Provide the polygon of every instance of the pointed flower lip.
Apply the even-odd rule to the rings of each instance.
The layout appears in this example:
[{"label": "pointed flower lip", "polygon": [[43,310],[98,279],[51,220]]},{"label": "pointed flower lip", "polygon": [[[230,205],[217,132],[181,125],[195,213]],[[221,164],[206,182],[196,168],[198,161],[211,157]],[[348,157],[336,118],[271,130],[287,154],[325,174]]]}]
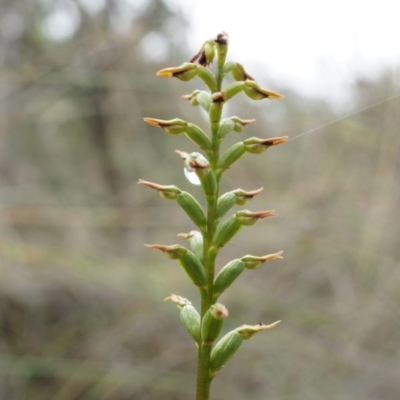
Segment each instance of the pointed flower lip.
[{"label": "pointed flower lip", "polygon": [[236,213],[237,215],[245,217],[249,217],[257,219],[261,219],[269,217],[274,217],[279,215],[275,212],[275,210],[260,211],[252,212],[247,210],[243,210]]},{"label": "pointed flower lip", "polygon": [[179,78],[183,80],[189,80],[195,77],[197,73],[197,65],[193,63],[187,63],[187,62],[177,67],[172,67],[163,69],[159,71],[158,71],[156,75],[160,77],[166,77],[170,78],[174,77]]},{"label": "pointed flower lip", "polygon": [[263,139],[258,138],[254,137],[244,140],[243,142],[247,151],[251,153],[260,154],[262,153],[269,148],[269,147],[278,145],[284,143],[288,141],[288,136],[281,136],[283,137],[278,137]]},{"label": "pointed flower lip", "polygon": [[187,100],[191,100],[196,97],[199,92],[200,94],[200,90],[196,90],[194,91],[190,94],[186,95],[182,95],[181,98]]},{"label": "pointed flower lip", "polygon": [[183,126],[183,127],[187,126],[187,122],[183,120],[177,118],[169,120],[164,120],[146,117],[142,120],[150,125],[163,128],[175,126]]},{"label": "pointed flower lip", "polygon": [[261,267],[265,262],[271,261],[275,259],[280,259],[284,258],[280,255],[284,252],[280,250],[280,252],[259,257],[250,255],[246,255],[240,259],[245,263],[245,268],[250,269],[257,269]]},{"label": "pointed flower lip", "polygon": [[245,87],[244,89],[247,95],[251,98],[255,100],[260,100],[264,98],[273,99],[283,99],[284,97],[283,95],[273,91],[265,89],[259,86],[255,81],[251,80],[246,80],[245,83]]},{"label": "pointed flower lip", "polygon": [[266,262],[276,259],[280,259],[284,258],[281,256],[283,253],[283,251],[279,251],[279,252],[259,257],[250,256],[246,256],[242,257],[242,261],[248,261],[257,260],[261,261]]},{"label": "pointed flower lip", "polygon": [[153,126],[162,128],[164,131],[172,135],[177,135],[185,132],[186,126],[189,124],[185,121],[177,118],[170,120],[165,120],[150,118],[147,117],[142,119],[147,123]]},{"label": "pointed flower lip", "polygon": [[236,329],[243,337],[243,339],[250,339],[258,332],[271,329],[277,326],[281,321],[279,320],[271,324],[267,325],[260,323],[257,325],[243,325]]},{"label": "pointed flower lip", "polygon": [[193,230],[188,233],[178,233],[177,236],[188,240],[189,239],[193,237],[194,235],[199,234],[200,234],[200,232]]},{"label": "pointed flower lip", "polygon": [[234,194],[238,197],[246,198],[247,199],[251,199],[260,193],[264,189],[262,186],[261,188],[251,191],[245,191],[241,189],[238,189],[234,191]]},{"label": "pointed flower lip", "polygon": [[247,139],[243,142],[246,144],[261,144],[269,147],[277,145],[284,143],[288,141],[288,136],[281,136],[283,137],[278,137],[263,139],[255,138],[255,137]]},{"label": "pointed flower lip", "polygon": [[255,122],[257,120],[255,119],[242,119],[238,117],[234,116],[235,117],[231,117],[231,118],[234,122],[239,124],[243,126],[247,126]]},{"label": "pointed flower lip", "polygon": [[162,251],[167,258],[176,259],[183,257],[187,252],[187,249],[179,245],[171,245],[151,244],[145,244],[145,247]]},{"label": "pointed flower lip", "polygon": [[171,295],[165,298],[164,301],[170,301],[174,303],[179,307],[177,308],[181,308],[187,305],[191,305],[192,303],[187,299],[181,296],[173,294],[171,294]]},{"label": "pointed flower lip", "polygon": [[140,184],[144,185],[153,189],[160,190],[171,190],[176,191],[177,194],[181,193],[181,190],[174,185],[162,185],[152,182],[141,179],[139,179],[137,183]]},{"label": "pointed flower lip", "polygon": [[184,160],[186,160],[189,156],[189,154],[185,152],[179,150],[175,150],[175,154],[176,153]]},{"label": "pointed flower lip", "polygon": [[161,197],[165,199],[168,199],[175,200],[180,193],[182,192],[179,188],[174,185],[162,185],[152,182],[141,179],[139,179],[138,184],[141,184],[153,189],[157,190]]}]

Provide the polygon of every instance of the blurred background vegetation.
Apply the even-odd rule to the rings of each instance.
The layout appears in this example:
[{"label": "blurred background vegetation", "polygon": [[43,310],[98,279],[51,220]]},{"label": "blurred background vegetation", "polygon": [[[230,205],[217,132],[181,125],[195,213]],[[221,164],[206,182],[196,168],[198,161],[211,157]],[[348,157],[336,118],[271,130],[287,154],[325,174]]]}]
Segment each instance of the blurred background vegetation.
[{"label": "blurred background vegetation", "polygon": [[[176,203],[161,200],[155,192],[136,185],[138,178],[176,185],[201,197],[200,191],[184,180],[181,161],[172,150],[196,150],[182,137],[168,137],[160,130],[144,125],[142,117],[183,118],[207,127],[203,114],[178,97],[200,87],[198,81],[189,83],[155,78],[157,69],[182,63],[198,51],[187,46],[190,23],[181,11],[164,0],[126,2],[111,0],[92,2],[80,0],[2,0],[0,7],[0,182],[0,399],[58,400],[191,399],[195,380],[195,348],[180,325],[177,309],[161,301],[173,291],[196,302],[197,294],[178,265],[143,247],[143,243],[177,243],[176,233],[194,229]],[[294,136],[324,126],[258,157],[247,156],[226,175],[222,190],[266,188],[250,205],[251,210],[276,209],[281,216],[242,231],[222,253],[219,266],[233,258],[249,254],[261,255],[285,249],[285,260],[266,265],[258,272],[247,271],[222,299],[230,311],[225,331],[242,324],[284,320],[279,327],[246,343],[214,383],[214,399],[283,399],[398,400],[400,396],[400,160],[400,98],[394,98],[400,87],[400,69],[387,69],[376,79],[357,79],[349,89],[351,100],[344,111],[321,99],[306,98],[288,87],[271,87],[286,95],[285,101],[253,103],[240,95],[229,107],[229,114],[258,119],[257,123],[228,139],[228,146],[243,137]],[[387,99],[383,102],[346,118],[340,117]],[[262,85],[269,80],[261,71],[256,76]]]}]

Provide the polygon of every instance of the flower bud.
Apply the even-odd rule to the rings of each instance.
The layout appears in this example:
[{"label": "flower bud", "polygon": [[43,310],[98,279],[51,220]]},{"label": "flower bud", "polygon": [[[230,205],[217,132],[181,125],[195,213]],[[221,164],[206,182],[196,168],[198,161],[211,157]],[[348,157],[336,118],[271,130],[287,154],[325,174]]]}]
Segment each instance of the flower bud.
[{"label": "flower bud", "polygon": [[201,288],[206,286],[207,281],[203,265],[197,257],[193,253],[189,251],[185,248],[179,245],[174,245],[170,246],[154,244],[155,245],[144,245],[149,248],[160,250],[165,254],[167,258],[175,259],[179,259],[180,262],[187,274],[195,285]]},{"label": "flower bud", "polygon": [[284,252],[280,250],[280,252],[260,257],[253,256],[249,255],[242,257],[241,260],[245,264],[245,268],[250,269],[256,269],[260,268],[263,263],[276,259],[280,259],[284,258],[280,255]]},{"label": "flower bud", "polygon": [[253,79],[245,70],[242,64],[238,63],[236,63],[236,65],[230,71],[233,77],[236,81],[245,81],[249,80],[254,81],[254,77]]},{"label": "flower bud", "polygon": [[236,189],[234,192],[236,196],[237,202],[236,200],[236,204],[242,206],[248,204],[249,201],[263,190],[262,186],[261,188],[251,191],[245,191],[241,189]]},{"label": "flower bud", "polygon": [[281,321],[280,320],[268,325],[265,325],[261,323],[252,326],[250,325],[242,325],[241,327],[237,328],[237,331],[242,335],[243,339],[247,340],[253,338],[255,334],[261,331],[268,330],[273,328],[278,325]]},{"label": "flower bud", "polygon": [[[204,48],[204,55],[201,56],[199,62],[201,65],[206,66],[210,64],[213,60],[215,56],[215,45],[213,41],[207,41]],[[205,63],[201,63],[200,61],[204,62]]]},{"label": "flower bud", "polygon": [[222,73],[225,75],[230,72],[231,72],[233,68],[235,68],[237,63],[233,61],[227,61],[224,65],[223,70],[222,68]]},{"label": "flower bud", "polygon": [[222,218],[236,203],[237,198],[233,190],[224,194],[218,199],[217,206],[217,215],[218,219]]},{"label": "flower bud", "polygon": [[282,321],[277,321],[274,323],[269,325],[259,324],[254,326],[244,325],[233,330],[228,333],[220,339],[212,350],[210,364],[210,379],[214,378],[217,373],[237,351],[242,343],[242,341],[252,338],[257,333],[261,331],[271,329]]},{"label": "flower bud", "polygon": [[159,194],[162,198],[167,199],[175,200],[180,193],[182,193],[180,189],[173,185],[161,185],[151,182],[140,179],[139,178],[138,184],[142,184],[158,191]]},{"label": "flower bud", "polygon": [[245,269],[245,262],[239,259],[236,259],[231,261],[226,265],[222,268],[216,277],[214,283],[214,288],[213,295],[215,300],[228,288]]},{"label": "flower bud", "polygon": [[217,135],[220,140],[224,138],[227,134],[234,130],[236,132],[240,132],[244,129],[243,128],[255,122],[255,119],[245,120],[241,119],[238,117],[234,116],[229,118],[223,119],[220,123],[219,129]]},{"label": "flower bud", "polygon": [[206,218],[203,210],[201,206],[195,198],[190,194],[186,192],[182,192],[177,195],[176,199],[178,203],[186,213],[189,217],[200,230],[205,230],[207,225]]},{"label": "flower bud", "polygon": [[261,100],[266,98],[271,99],[282,99],[285,97],[284,96],[276,92],[269,90],[264,89],[259,86],[254,80],[246,80],[244,87],[244,91],[248,97],[254,100]]},{"label": "flower bud", "polygon": [[245,85],[243,81],[239,81],[241,82],[234,82],[227,86],[225,90],[225,100],[229,100],[230,99],[236,95],[244,90]]},{"label": "flower bud", "polygon": [[152,245],[145,244],[145,247],[162,251],[165,256],[170,259],[178,259],[182,257],[183,257],[185,253],[186,255],[187,249],[177,244],[178,245],[170,245],[170,246],[154,244]]},{"label": "flower bud", "polygon": [[241,225],[244,225],[249,226],[254,224],[260,219],[261,219],[273,216],[277,216],[277,215],[274,210],[251,212],[247,210],[242,210],[244,211],[239,211],[235,214],[237,219]]},{"label": "flower bud", "polygon": [[232,237],[236,235],[240,229],[241,229],[242,225],[236,217],[236,214],[234,214],[219,225],[214,236],[212,245],[217,248],[221,248],[232,239]]},{"label": "flower bud", "polygon": [[221,172],[226,170],[241,157],[246,151],[246,147],[243,142],[239,142],[229,148],[222,156],[218,163],[217,169]]},{"label": "flower bud", "polygon": [[196,90],[191,93],[192,94],[186,95],[181,96],[182,99],[189,100],[191,104],[191,105],[195,106],[199,105],[199,103],[197,99],[197,94],[200,93],[200,90]]},{"label": "flower bud", "polygon": [[177,78],[183,81],[188,81],[192,79],[197,75],[197,71],[198,67],[196,64],[192,63],[185,63],[178,67],[174,67],[163,69],[157,72],[157,76],[170,78],[173,77]]},{"label": "flower bud", "polygon": [[202,154],[195,152],[190,154],[176,150],[176,153],[179,154],[184,161],[184,171],[187,178],[191,183],[196,185],[201,184],[203,190],[206,195],[213,195],[217,190],[217,183],[215,175],[208,161]]},{"label": "flower bud", "polygon": [[207,150],[211,149],[211,142],[209,138],[203,130],[196,125],[192,123],[188,123],[186,127],[185,128],[185,132],[186,136],[190,139],[202,149]]},{"label": "flower bud", "polygon": [[223,195],[218,199],[217,208],[217,214],[218,218],[222,218],[226,213],[232,207],[236,204],[241,206],[245,205],[255,196],[261,192],[264,188],[262,188],[252,191],[245,191],[241,189],[237,189],[233,191],[228,192]]},{"label": "flower bud", "polygon": [[220,333],[223,324],[223,320],[228,316],[228,311],[224,305],[217,303],[211,306],[204,315],[201,326],[201,334],[202,340],[205,345],[212,346],[212,343],[216,340]]},{"label": "flower bud", "polygon": [[210,379],[214,378],[217,373],[228,361],[236,352],[239,348],[243,341],[243,337],[236,329],[229,332],[220,339],[217,343],[213,349],[211,353],[210,368]]},{"label": "flower bud", "polygon": [[233,118],[226,118],[221,121],[219,127],[217,134],[218,139],[221,140],[229,133],[234,129],[235,123],[232,119]]},{"label": "flower bud", "polygon": [[250,153],[256,154],[260,154],[264,152],[270,147],[275,146],[288,141],[288,136],[284,136],[282,137],[278,137],[266,139],[262,139],[256,138],[255,137],[247,139],[243,141],[246,151]]},{"label": "flower bud", "polygon": [[239,117],[233,116],[235,117],[231,117],[235,124],[234,127],[234,131],[236,132],[240,132],[244,129],[243,128],[255,122],[257,120],[253,119],[250,119],[246,120],[238,118]]},{"label": "flower bud", "polygon": [[183,324],[187,331],[194,340],[197,345],[200,345],[201,340],[200,331],[200,323],[201,319],[199,314],[193,305],[189,304],[189,305],[184,306],[181,310],[180,314],[181,320]]},{"label": "flower bud", "polygon": [[182,96],[183,99],[185,99],[189,100],[192,105],[196,106],[200,104],[201,107],[207,112],[209,111],[211,103],[211,97],[209,93],[204,91],[196,90],[191,94]]},{"label": "flower bud", "polygon": [[159,127],[161,128],[168,133],[174,135],[184,133],[187,125],[187,122],[180,119],[164,120],[149,118],[143,118],[144,122],[145,122],[153,126]]},{"label": "flower bud", "polygon": [[198,52],[195,56],[194,55],[190,61],[190,62],[194,62],[197,60],[200,65],[204,66],[208,66],[213,60],[215,56],[215,45],[214,40],[208,40],[203,44]]},{"label": "flower bud", "polygon": [[195,308],[190,301],[183,297],[172,294],[163,301],[171,301],[175,303],[180,311],[180,317],[183,324],[187,331],[197,344],[198,346],[201,340],[200,335],[200,321],[201,319],[199,314]]},{"label": "flower bud", "polygon": [[207,283],[207,279],[205,273],[204,267],[199,259],[191,252],[187,250],[187,253],[179,259],[183,267],[188,275],[191,279],[194,284],[199,287],[202,288],[206,287]]},{"label": "flower bud", "polygon": [[199,65],[197,68],[197,75],[206,85],[210,90],[213,94],[217,89],[217,84],[214,76],[208,69],[204,67]]},{"label": "flower bud", "polygon": [[189,241],[189,244],[191,249],[198,259],[201,261],[203,260],[203,237],[201,233],[193,230],[187,234],[183,233],[178,234],[178,236],[183,238]]}]

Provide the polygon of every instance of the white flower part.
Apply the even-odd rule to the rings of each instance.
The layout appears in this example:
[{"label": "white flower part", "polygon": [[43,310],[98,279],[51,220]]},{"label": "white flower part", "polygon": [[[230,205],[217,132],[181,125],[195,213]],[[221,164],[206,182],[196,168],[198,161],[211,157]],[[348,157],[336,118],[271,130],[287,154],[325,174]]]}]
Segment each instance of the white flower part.
[{"label": "white flower part", "polygon": [[200,180],[195,171],[193,168],[185,166],[184,171],[186,177],[189,181],[191,183],[195,185],[199,185],[201,184]]},{"label": "white flower part", "polygon": [[195,185],[200,185],[201,183],[199,178],[197,174],[196,173],[196,169],[190,166],[191,162],[191,161],[195,160],[196,164],[200,165],[206,168],[209,164],[208,160],[201,154],[197,152],[193,152],[185,158],[184,163],[184,172],[186,177],[189,181],[191,183]]}]

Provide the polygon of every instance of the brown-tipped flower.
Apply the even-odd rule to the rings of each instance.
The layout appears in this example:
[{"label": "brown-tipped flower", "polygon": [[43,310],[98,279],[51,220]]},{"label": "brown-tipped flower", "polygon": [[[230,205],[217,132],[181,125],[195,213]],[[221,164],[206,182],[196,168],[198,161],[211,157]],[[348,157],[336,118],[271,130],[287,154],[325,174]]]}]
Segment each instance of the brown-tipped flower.
[{"label": "brown-tipped flower", "polygon": [[145,117],[147,118],[143,118],[144,122],[148,123],[150,125],[161,128],[168,133],[173,135],[178,134],[184,133],[187,125],[187,122],[183,120],[177,118],[170,120],[163,120],[159,119],[149,118]]},{"label": "brown-tipped flower", "polygon": [[241,335],[242,335],[243,339],[250,339],[258,332],[271,329],[278,325],[281,321],[280,320],[268,325],[267,325],[260,323],[261,324],[250,326],[252,325],[243,325],[240,327],[236,329]]},{"label": "brown-tipped flower", "polygon": [[190,94],[181,96],[182,99],[188,100],[190,101],[192,105],[197,106],[199,104],[196,98],[197,94],[200,93],[200,90],[195,90]]},{"label": "brown-tipped flower", "polygon": [[240,132],[244,129],[243,128],[255,122],[257,120],[253,119],[247,119],[249,120],[242,119],[236,116],[234,116],[222,120],[219,125],[219,127],[217,135],[219,139],[222,139],[232,131],[239,132]]},{"label": "brown-tipped flower", "polygon": [[188,81],[194,78],[197,74],[197,65],[193,63],[185,63],[181,65],[182,66],[167,68],[163,69],[157,72],[157,76],[162,77],[166,77],[170,78],[174,77],[179,79],[183,81]]},{"label": "brown-tipped flower", "polygon": [[233,129],[234,129],[235,132],[240,132],[244,129],[243,128],[255,122],[257,120],[253,119],[249,119],[245,120],[235,116],[233,117],[231,117],[235,124]]},{"label": "brown-tipped flower", "polygon": [[177,308],[181,308],[187,305],[189,305],[192,303],[187,299],[178,295],[172,294],[171,295],[165,298],[164,301],[170,301],[174,303],[179,307]]},{"label": "brown-tipped flower", "polygon": [[282,255],[283,251],[259,257],[248,255],[241,258],[241,259],[245,264],[245,268],[250,269],[258,269],[263,263],[276,259],[283,259]]},{"label": "brown-tipped flower", "polygon": [[171,245],[149,244],[145,244],[145,247],[162,251],[167,258],[174,259],[178,259],[182,257],[187,253],[187,249],[179,245]]},{"label": "brown-tipped flower", "polygon": [[198,231],[192,230],[191,232],[187,233],[182,233],[178,234],[178,237],[181,237],[189,241],[190,247],[193,252],[200,261],[202,261],[203,257],[203,238],[202,234]]},{"label": "brown-tipped flower", "polygon": [[260,219],[266,218],[268,217],[277,216],[275,210],[261,211],[252,212],[247,210],[242,210],[244,211],[239,211],[235,214],[237,219],[240,223],[242,225],[252,225],[258,221]]},{"label": "brown-tipped flower", "polygon": [[201,319],[199,314],[195,308],[188,299],[182,297],[174,294],[170,295],[163,301],[170,301],[176,304],[180,310],[180,314],[181,320],[183,324],[187,331],[197,344],[199,345],[201,340],[200,333],[200,325]]},{"label": "brown-tipped flower", "polygon": [[215,56],[215,44],[214,40],[207,40],[201,47],[199,51],[195,54],[189,62],[193,63],[197,60],[199,64],[203,66],[208,66],[213,60]]},{"label": "brown-tipped flower", "polygon": [[288,141],[288,136],[281,136],[283,137],[279,137],[264,139],[262,139],[254,137],[244,140],[243,142],[245,146],[246,151],[250,153],[256,154],[260,154],[267,150],[270,147],[278,145],[284,143]]},{"label": "brown-tipped flower", "polygon": [[207,284],[207,280],[204,268],[202,264],[198,258],[192,252],[188,250],[184,247],[177,244],[169,246],[156,244],[151,245],[145,245],[146,247],[162,251],[167,258],[175,259],[179,259],[179,262],[194,284],[199,287],[203,287]]},{"label": "brown-tipped flower", "polygon": [[182,193],[180,189],[174,185],[162,185],[155,183],[143,180],[144,179],[139,179],[138,184],[141,184],[153,189],[157,190],[161,197],[167,199],[175,200],[180,193]]},{"label": "brown-tipped flower", "polygon": [[255,196],[261,192],[264,188],[262,188],[252,191],[245,191],[241,189],[237,189],[226,193],[221,196],[218,200],[217,207],[217,212],[218,218],[222,218],[235,204],[241,206],[245,205]]},{"label": "brown-tipped flower", "polygon": [[190,101],[191,105],[195,106],[200,105],[204,110],[208,112],[210,107],[211,101],[211,97],[209,93],[204,91],[196,90],[195,91],[188,95],[186,95],[182,96],[183,99],[188,100]]},{"label": "brown-tipped flower", "polygon": [[261,100],[266,98],[271,99],[282,99],[285,97],[284,96],[276,92],[269,90],[261,88],[255,81],[251,80],[247,80],[246,82],[245,80],[244,90],[248,97],[249,97],[254,100]]},{"label": "brown-tipped flower", "polygon": [[260,193],[263,189],[263,187],[259,188],[259,189],[251,191],[245,191],[241,189],[238,189],[233,191],[236,197],[236,204],[241,205],[241,206],[245,205],[254,197]]},{"label": "brown-tipped flower", "polygon": [[238,63],[236,63],[236,65],[232,67],[231,72],[231,73],[233,77],[236,81],[245,81],[249,80],[254,81],[254,77],[253,79],[245,70],[242,64]]}]

